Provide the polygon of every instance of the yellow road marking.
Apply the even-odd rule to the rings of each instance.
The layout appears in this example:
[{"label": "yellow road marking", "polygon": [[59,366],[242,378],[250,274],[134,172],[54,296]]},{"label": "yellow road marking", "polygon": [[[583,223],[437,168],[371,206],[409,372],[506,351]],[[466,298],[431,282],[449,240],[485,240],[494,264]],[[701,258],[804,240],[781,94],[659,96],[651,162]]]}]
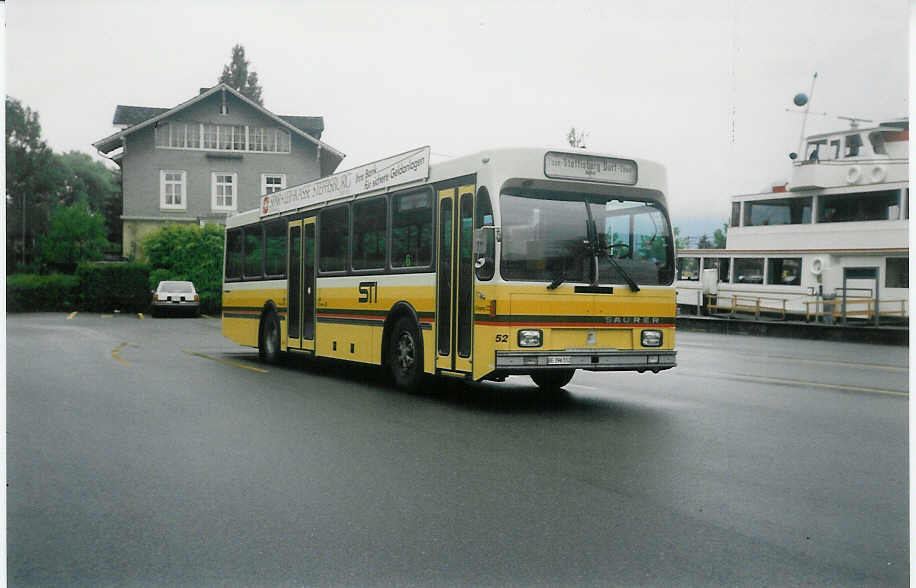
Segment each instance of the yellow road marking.
[{"label": "yellow road marking", "polygon": [[249,370],[261,373],[268,373],[268,370],[225,359],[216,357],[201,353],[186,350],[182,350],[187,354],[219,362],[231,366]]},{"label": "yellow road marking", "polygon": [[74,318],[78,313],[78,311],[73,311],[67,316],[67,320],[70,320]]},{"label": "yellow road marking", "polygon": [[120,345],[114,350],[113,350],[111,354],[113,358],[126,365],[130,365],[127,361],[120,356],[120,351],[129,344],[125,342]]},{"label": "yellow road marking", "polygon": [[113,314],[101,314],[101,318],[113,318]]},{"label": "yellow road marking", "polygon": [[770,383],[812,387],[837,390],[852,391],[876,394],[908,397],[908,392],[859,386],[826,383],[789,379],[778,378],[767,376],[758,376],[746,374],[732,374],[720,372],[698,371],[679,369],[674,373],[697,377],[715,377],[765,383]]},{"label": "yellow road marking", "polygon": [[210,316],[206,314],[199,315],[207,319],[213,320],[213,317]]}]

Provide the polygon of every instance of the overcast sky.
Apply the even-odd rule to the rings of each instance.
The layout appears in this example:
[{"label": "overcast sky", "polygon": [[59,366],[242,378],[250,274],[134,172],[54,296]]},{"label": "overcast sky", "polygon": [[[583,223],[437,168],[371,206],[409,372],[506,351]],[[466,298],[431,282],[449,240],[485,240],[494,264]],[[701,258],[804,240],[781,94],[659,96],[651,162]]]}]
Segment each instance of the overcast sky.
[{"label": "overcast sky", "polygon": [[[241,43],[262,84],[265,107],[277,114],[324,116],[326,131],[321,139],[346,154],[341,170],[427,144],[439,159],[497,146],[563,145],[570,126],[586,130],[589,150],[654,159],[668,166],[672,221],[687,235],[712,230],[727,219],[730,194],[757,192],[789,178],[789,152],[797,149],[802,117],[785,111],[795,93],[809,91],[813,72],[818,72],[811,111],[884,120],[908,114],[908,4],[907,0],[629,1],[522,2],[490,1],[202,1],[10,0],[7,4],[7,93],[39,112],[44,136],[55,151],[78,150],[96,154],[90,143],[110,134],[116,104],[172,107],[194,96],[200,87],[214,85],[235,43]],[[811,115],[806,134],[845,128],[845,121]]]}]

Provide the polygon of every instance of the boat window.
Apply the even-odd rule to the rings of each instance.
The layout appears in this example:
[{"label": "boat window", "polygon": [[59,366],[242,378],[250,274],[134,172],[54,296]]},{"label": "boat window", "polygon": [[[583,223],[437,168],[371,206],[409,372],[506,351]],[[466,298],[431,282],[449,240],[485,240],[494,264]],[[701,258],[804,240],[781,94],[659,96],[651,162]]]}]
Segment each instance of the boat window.
[{"label": "boat window", "polygon": [[730,267],[730,258],[703,258],[703,269],[718,269],[718,281],[721,283],[728,283],[730,279],[729,271]]},{"label": "boat window", "polygon": [[800,285],[801,281],[801,258],[768,258],[767,283],[773,285]]},{"label": "boat window", "polygon": [[831,140],[829,144],[830,146],[827,158],[832,159],[839,159],[840,155],[840,143],[841,141],[838,137],[837,139]]},{"label": "boat window", "polygon": [[731,222],[731,226],[735,227],[740,226],[741,202],[732,202]]},{"label": "boat window", "polygon": [[699,281],[699,258],[695,257],[678,257],[677,261],[678,273],[678,279],[680,280]]},{"label": "boat window", "polygon": [[763,284],[764,258],[736,258],[734,263],[735,283],[754,284]]},{"label": "boat window", "polygon": [[873,152],[876,154],[882,154],[882,155],[887,153],[885,145],[884,133],[881,131],[874,131],[869,134],[869,139],[871,143]]},{"label": "boat window", "polygon": [[812,197],[805,197],[801,198],[786,198],[756,201],[748,201],[744,203],[744,226],[757,226],[795,224],[806,224],[811,222],[812,214]]},{"label": "boat window", "polygon": [[860,154],[860,150],[863,144],[861,137],[858,133],[845,136],[845,148],[844,157],[855,157]]},{"label": "boat window", "polygon": [[826,148],[826,140],[810,141],[806,149],[806,159],[810,161],[816,161],[823,158],[826,158],[825,152]]},{"label": "boat window", "polygon": [[885,284],[885,288],[908,288],[908,273],[909,257],[893,257],[886,259]]},{"label": "boat window", "polygon": [[900,190],[884,190],[860,193],[832,195],[823,195],[819,197],[819,206],[818,223],[887,220],[896,220],[900,218]]}]

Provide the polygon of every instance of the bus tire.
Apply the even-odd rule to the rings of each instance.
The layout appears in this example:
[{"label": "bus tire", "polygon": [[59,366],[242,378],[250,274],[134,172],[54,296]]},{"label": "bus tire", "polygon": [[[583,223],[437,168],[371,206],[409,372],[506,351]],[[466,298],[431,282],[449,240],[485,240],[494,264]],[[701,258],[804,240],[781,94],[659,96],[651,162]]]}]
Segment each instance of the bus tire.
[{"label": "bus tire", "polygon": [[395,324],[390,335],[388,364],[394,382],[397,387],[410,391],[416,391],[419,387],[423,374],[423,365],[422,342],[415,321],[405,316],[398,319]]},{"label": "bus tire", "polygon": [[280,328],[279,321],[275,312],[271,310],[264,315],[261,321],[259,329],[259,338],[258,348],[260,361],[267,363],[274,364],[278,363],[280,358]]},{"label": "bus tire", "polygon": [[562,370],[554,370],[535,373],[530,376],[533,381],[542,391],[549,392],[554,392],[558,391],[570,382],[574,374],[575,369],[566,369]]}]

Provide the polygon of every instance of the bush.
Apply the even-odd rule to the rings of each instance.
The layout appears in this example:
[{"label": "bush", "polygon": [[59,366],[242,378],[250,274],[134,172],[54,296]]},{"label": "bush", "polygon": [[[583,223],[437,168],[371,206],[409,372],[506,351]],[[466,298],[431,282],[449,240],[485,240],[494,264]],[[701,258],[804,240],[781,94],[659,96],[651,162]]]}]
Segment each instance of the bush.
[{"label": "bush", "polygon": [[154,289],[161,280],[177,280],[193,282],[200,296],[200,312],[212,312],[221,309],[222,269],[224,238],[224,227],[216,225],[207,225],[202,228],[195,225],[177,225],[168,225],[146,237],[143,242],[143,252],[151,267],[148,283],[148,289]]},{"label": "bush", "polygon": [[144,265],[133,263],[86,263],[79,264],[77,271],[82,293],[82,309],[93,312],[105,312],[116,310],[127,312],[142,312],[148,308],[151,297],[149,285],[149,269]]},{"label": "bush", "polygon": [[7,277],[7,312],[35,312],[39,311],[52,312],[76,310],[80,299],[80,282],[78,276],[54,274],[44,276],[32,274],[14,274]]}]

